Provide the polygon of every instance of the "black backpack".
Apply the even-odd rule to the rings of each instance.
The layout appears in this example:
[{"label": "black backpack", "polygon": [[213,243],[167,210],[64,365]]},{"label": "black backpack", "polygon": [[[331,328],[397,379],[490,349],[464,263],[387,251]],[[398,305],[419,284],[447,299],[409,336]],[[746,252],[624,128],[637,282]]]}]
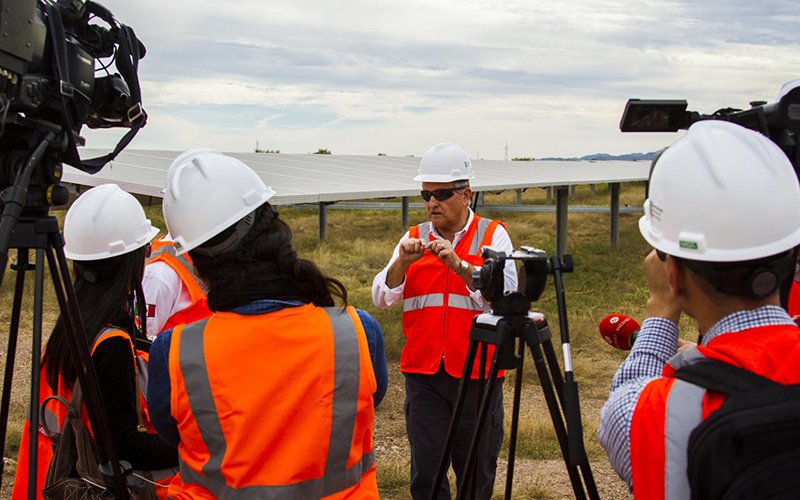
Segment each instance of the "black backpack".
[{"label": "black backpack", "polygon": [[691,432],[688,447],[688,474],[692,499],[800,499],[800,384],[782,385],[748,371],[720,361],[706,359],[679,369],[674,376],[693,384],[728,396],[724,404]]}]

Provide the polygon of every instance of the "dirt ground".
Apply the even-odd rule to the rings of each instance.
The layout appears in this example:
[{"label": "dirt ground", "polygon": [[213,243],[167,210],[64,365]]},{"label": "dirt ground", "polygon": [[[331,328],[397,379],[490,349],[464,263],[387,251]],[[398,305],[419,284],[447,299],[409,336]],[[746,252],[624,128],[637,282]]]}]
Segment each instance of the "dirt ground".
[{"label": "dirt ground", "polygon": [[[376,413],[375,434],[376,457],[381,498],[396,500],[411,498],[408,491],[408,476],[410,468],[410,457],[402,407],[404,386],[403,376],[396,367],[390,367],[390,383],[387,395]],[[550,500],[575,498],[564,461],[559,459],[537,460],[516,457],[512,490],[512,499]],[[606,455],[590,458],[590,469],[601,499],[620,500],[632,498],[625,484],[610,467]],[[521,421],[535,413],[546,414],[547,408],[540,387],[532,385],[524,387],[521,399]],[[581,403],[585,426],[595,428],[599,419],[599,411],[604,401],[596,398],[585,398]],[[493,498],[504,498],[507,464],[503,449],[499,462]],[[504,388],[506,414],[509,415],[513,396],[511,384],[505,383]],[[586,443],[587,449],[597,448],[596,443]]]}]

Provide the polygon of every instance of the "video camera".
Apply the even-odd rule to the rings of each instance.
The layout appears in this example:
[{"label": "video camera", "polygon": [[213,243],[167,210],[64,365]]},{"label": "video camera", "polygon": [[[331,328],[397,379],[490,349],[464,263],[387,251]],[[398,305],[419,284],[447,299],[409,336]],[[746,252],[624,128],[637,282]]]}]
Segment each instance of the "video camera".
[{"label": "video camera", "polygon": [[484,247],[482,251],[484,262],[482,266],[473,272],[473,283],[488,301],[493,303],[504,296],[504,279],[503,270],[506,264],[506,260],[516,260],[522,263],[519,274],[519,290],[529,301],[534,302],[539,299],[546,285],[547,275],[551,274],[555,263],[562,272],[570,272],[574,269],[571,255],[555,256],[556,260],[550,259],[545,251],[530,246],[523,246],[509,254],[495,250],[490,247]]},{"label": "video camera", "polygon": [[687,110],[687,100],[654,100],[628,99],[620,123],[620,131],[625,132],[673,132],[687,128],[695,122],[703,120],[725,120],[761,133],[778,145],[788,157],[800,178],[800,148],[798,144],[800,129],[800,79],[789,82],[783,85],[775,102],[755,101],[750,103],[750,109],[723,108],[709,115]]},{"label": "video camera", "polygon": [[[91,174],[97,172],[126,146],[147,120],[142,106],[138,78],[138,60],[145,55],[145,48],[130,28],[117,22],[111,12],[97,3],[83,0],[0,0],[0,24],[4,33],[0,40],[0,189],[10,186],[28,160],[36,160],[41,168],[31,168],[30,187],[25,205],[30,208],[64,204],[67,200],[66,188],[60,185],[61,161]],[[131,129],[120,141],[112,154],[82,162],[76,148],[86,142],[78,134],[84,124],[91,128],[126,127]],[[106,76],[95,77],[95,61],[112,57],[120,74],[109,72],[110,63],[100,65]],[[96,19],[105,22],[109,27],[89,23]],[[0,201],[4,205],[8,201],[5,195]],[[33,157],[37,147],[43,150]]]}]

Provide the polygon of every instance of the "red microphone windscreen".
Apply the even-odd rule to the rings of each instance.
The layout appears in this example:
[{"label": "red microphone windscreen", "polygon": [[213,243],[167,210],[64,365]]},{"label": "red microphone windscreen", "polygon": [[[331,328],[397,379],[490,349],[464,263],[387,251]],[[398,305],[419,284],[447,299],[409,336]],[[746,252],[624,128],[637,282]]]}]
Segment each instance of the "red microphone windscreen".
[{"label": "red microphone windscreen", "polygon": [[634,333],[638,332],[640,326],[637,321],[627,315],[619,314],[609,314],[599,323],[599,330],[602,338],[609,344],[614,347],[624,350],[630,350],[632,346],[631,338]]}]

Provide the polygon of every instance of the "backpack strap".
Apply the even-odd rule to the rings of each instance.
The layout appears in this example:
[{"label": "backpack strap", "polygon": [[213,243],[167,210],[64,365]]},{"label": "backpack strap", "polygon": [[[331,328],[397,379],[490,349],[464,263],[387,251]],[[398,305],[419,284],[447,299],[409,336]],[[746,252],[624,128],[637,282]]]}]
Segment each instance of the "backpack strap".
[{"label": "backpack strap", "polygon": [[722,393],[728,395],[747,392],[770,386],[782,385],[769,379],[742,368],[721,361],[705,358],[693,363],[683,366],[674,373],[674,377],[715,392]]}]

